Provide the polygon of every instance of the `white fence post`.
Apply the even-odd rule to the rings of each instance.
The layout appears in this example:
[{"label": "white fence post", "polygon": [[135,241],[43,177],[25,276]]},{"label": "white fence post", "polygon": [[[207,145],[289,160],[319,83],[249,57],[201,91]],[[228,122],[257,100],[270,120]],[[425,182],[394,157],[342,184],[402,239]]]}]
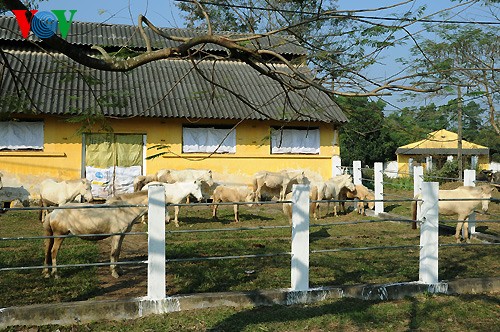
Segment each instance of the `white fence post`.
[{"label": "white fence post", "polygon": [[[420,194],[421,194],[422,190],[423,176],[423,167],[421,166],[414,166],[413,170],[414,182],[414,197]],[[419,204],[417,204],[417,220],[420,220],[421,214],[421,208]]]},{"label": "white fence post", "polygon": [[[476,176],[476,171],[472,169],[472,170],[468,169],[464,170],[464,186],[475,186]],[[476,217],[475,212],[471,212],[473,213],[469,216],[468,228],[469,234],[469,236],[475,233],[476,225]],[[462,237],[465,238],[464,234],[466,230],[462,229]]]},{"label": "white fence post", "polygon": [[464,170],[464,186],[475,186],[476,175],[476,171],[475,170],[471,170],[468,169]]},{"label": "white fence post", "polygon": [[334,177],[342,174],[341,163],[341,157],[337,155],[333,155],[331,158],[332,164],[332,173],[331,171],[332,177]]},{"label": "white fence post", "polygon": [[354,161],[353,162],[353,182],[355,185],[362,184],[362,176],[361,165],[361,161],[356,161],[358,160]]},{"label": "white fence post", "polygon": [[291,259],[291,290],[296,291],[303,291],[309,289],[309,201],[309,185],[293,185],[292,200],[292,239],[291,250],[292,254]]},{"label": "white fence post", "polygon": [[439,184],[436,182],[422,182],[422,197],[423,201],[422,206],[422,212],[420,231],[420,247],[419,281],[428,284],[434,284],[438,283],[438,246],[439,242],[438,233],[438,200]]},{"label": "white fence post", "polygon": [[165,241],[165,196],[164,187],[159,185],[154,185],[149,187],[148,192],[148,287],[147,298],[155,300],[166,298],[166,286]]},{"label": "white fence post", "polygon": [[375,162],[377,163],[374,163],[374,190],[375,200],[380,200],[375,202],[375,214],[383,213],[384,211],[383,192],[383,163],[379,162]]}]

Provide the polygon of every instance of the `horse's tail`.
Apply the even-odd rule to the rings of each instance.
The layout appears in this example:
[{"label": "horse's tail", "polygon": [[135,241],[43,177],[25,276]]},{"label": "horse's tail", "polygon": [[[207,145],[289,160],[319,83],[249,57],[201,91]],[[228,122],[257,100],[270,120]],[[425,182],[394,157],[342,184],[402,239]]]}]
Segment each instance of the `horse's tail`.
[{"label": "horse's tail", "polygon": [[[310,189],[310,199],[311,201],[316,200],[318,200],[319,195],[318,188],[316,185],[313,185]],[[316,212],[317,208],[319,212],[319,203],[317,202],[311,202],[310,205],[310,214],[314,215],[315,219],[318,219],[318,215],[317,217]]]},{"label": "horse's tail", "polygon": [[43,200],[41,196],[40,198],[40,207],[42,207],[42,209],[39,210],[39,220],[42,224],[43,223]]},{"label": "horse's tail", "polygon": [[261,190],[264,185],[265,181],[265,176],[266,178],[267,173],[256,173],[253,178],[252,183],[252,190],[254,194],[254,201],[257,202],[261,200]]},{"label": "horse's tail", "polygon": [[412,229],[417,229],[417,222],[416,224],[417,216],[417,201],[415,200],[413,200],[411,204],[412,208],[412,221],[413,219],[412,225]]}]

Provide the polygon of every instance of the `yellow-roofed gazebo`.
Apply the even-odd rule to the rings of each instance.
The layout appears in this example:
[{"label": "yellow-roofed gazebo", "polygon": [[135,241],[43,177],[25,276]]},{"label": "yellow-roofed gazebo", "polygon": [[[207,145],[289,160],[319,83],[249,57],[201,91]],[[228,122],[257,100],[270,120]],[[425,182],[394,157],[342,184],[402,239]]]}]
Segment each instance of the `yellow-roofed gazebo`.
[{"label": "yellow-roofed gazebo", "polygon": [[[444,129],[429,133],[425,139],[399,147],[396,151],[398,167],[398,175],[405,176],[413,172],[413,166],[418,165],[422,165],[428,171],[435,169],[440,169],[446,161],[450,161],[457,157],[458,153],[458,134]],[[473,169],[477,168],[486,170],[489,166],[489,148],[477,144],[462,140],[462,155],[464,159],[466,167]]]}]

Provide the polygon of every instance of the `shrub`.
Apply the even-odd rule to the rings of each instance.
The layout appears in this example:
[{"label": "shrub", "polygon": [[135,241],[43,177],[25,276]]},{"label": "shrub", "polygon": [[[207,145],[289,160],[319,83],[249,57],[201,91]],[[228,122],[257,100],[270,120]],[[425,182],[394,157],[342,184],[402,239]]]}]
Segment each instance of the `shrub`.
[{"label": "shrub", "polygon": [[442,168],[428,172],[424,174],[424,181],[436,181],[441,184],[445,182],[450,182],[450,180],[459,178],[458,163],[455,159],[452,161],[448,161],[444,164]]}]

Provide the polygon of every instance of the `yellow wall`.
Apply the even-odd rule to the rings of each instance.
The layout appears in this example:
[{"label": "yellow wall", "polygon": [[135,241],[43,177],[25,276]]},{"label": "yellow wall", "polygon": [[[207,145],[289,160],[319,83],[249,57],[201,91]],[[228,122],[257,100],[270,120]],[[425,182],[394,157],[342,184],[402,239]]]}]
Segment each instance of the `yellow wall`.
[{"label": "yellow wall", "polygon": [[[237,127],[236,135],[237,145],[235,154],[214,154],[209,159],[207,154],[182,154],[182,124],[194,124],[185,119],[135,119],[111,120],[111,124],[115,133],[128,133],[147,134],[147,148],[160,144],[169,145],[172,153],[146,161],[147,174],[151,174],[163,168],[178,169],[190,168],[201,169],[210,169],[215,173],[234,175],[249,176],[260,170],[278,170],[286,168],[299,168],[318,173],[324,178],[330,177],[332,172],[331,157],[340,153],[338,145],[334,145],[334,130],[331,124],[309,124],[320,128],[320,155],[270,155],[270,127],[279,123],[259,121],[245,121]],[[0,171],[16,178],[22,183],[29,182],[31,186],[44,178],[50,177],[60,180],[77,178],[81,176],[82,160],[82,136],[78,132],[80,125],[69,123],[57,118],[45,118],[44,127],[44,150],[23,152],[0,151]],[[221,121],[199,120],[195,124],[233,125],[235,121]],[[147,156],[155,154],[156,150],[147,149]],[[292,127],[301,123],[290,123]]]},{"label": "yellow wall", "polygon": [[[148,136],[148,142],[153,144],[160,138],[159,142],[170,146],[171,153],[148,162],[147,173],[153,173],[162,168],[180,169],[189,168],[197,168],[210,169],[215,173],[249,176],[260,170],[275,171],[286,168],[307,170],[318,173],[324,178],[331,177],[331,156],[340,154],[339,146],[333,146],[334,132],[331,125],[324,124],[320,125],[320,155],[270,155],[270,126],[278,124],[259,121],[248,121],[241,124],[237,127],[236,136],[237,145],[235,154],[214,154],[207,158],[207,154],[191,153],[182,153],[182,125],[187,123],[180,120],[169,120],[171,130],[161,138],[157,136],[153,137]],[[231,122],[211,121],[204,121],[196,124],[232,124]],[[151,149],[147,155],[154,154]]]},{"label": "yellow wall", "polygon": [[71,124],[59,119],[46,119],[44,122],[44,151],[0,151],[0,170],[4,173],[8,173],[17,178],[21,178],[50,177],[60,179],[70,179],[80,177],[81,169],[82,151],[81,147],[82,137],[77,131],[79,127],[77,124]]},{"label": "yellow wall", "polygon": [[[405,177],[409,176],[409,166],[408,168],[409,159],[412,158],[416,160],[422,159],[422,156],[418,155],[397,155],[398,171],[398,177]],[[489,155],[479,155],[478,162],[478,169],[489,169],[490,166],[489,161]],[[426,163],[420,163],[420,165],[424,167],[424,171],[426,168]],[[467,155],[463,157],[470,159],[471,156]]]}]

